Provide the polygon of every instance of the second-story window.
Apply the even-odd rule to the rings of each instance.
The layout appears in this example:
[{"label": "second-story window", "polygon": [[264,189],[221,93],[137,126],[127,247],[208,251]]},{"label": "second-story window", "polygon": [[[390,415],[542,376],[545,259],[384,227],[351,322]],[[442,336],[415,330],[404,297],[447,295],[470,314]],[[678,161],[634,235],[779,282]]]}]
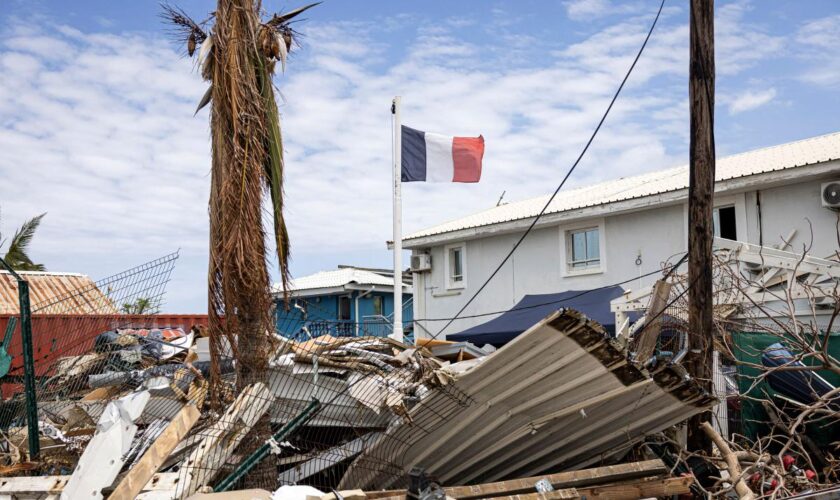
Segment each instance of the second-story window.
[{"label": "second-story window", "polygon": [[466,285],[466,253],[464,244],[450,246],[446,248],[446,270],[447,288],[452,289],[464,288]]},{"label": "second-story window", "polygon": [[567,244],[568,268],[571,272],[597,268],[600,268],[600,236],[598,227],[586,228],[567,232]]},{"label": "second-story window", "polygon": [[737,240],[736,215],[735,206],[724,206],[714,208],[713,213],[713,220],[714,236],[730,240]]}]

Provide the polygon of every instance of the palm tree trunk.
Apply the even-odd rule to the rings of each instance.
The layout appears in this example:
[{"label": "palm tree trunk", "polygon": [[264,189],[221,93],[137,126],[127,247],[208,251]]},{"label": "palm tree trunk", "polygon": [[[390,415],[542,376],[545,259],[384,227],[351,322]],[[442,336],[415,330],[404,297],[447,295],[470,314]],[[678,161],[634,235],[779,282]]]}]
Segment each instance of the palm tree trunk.
[{"label": "palm tree trunk", "polygon": [[[267,382],[268,357],[271,351],[270,286],[266,262],[265,233],[262,222],[262,203],[267,157],[266,137],[268,132],[265,102],[261,94],[260,70],[265,62],[257,44],[257,35],[260,25],[257,8],[253,0],[219,0],[214,29],[211,126],[212,140],[212,172],[210,206],[210,253],[209,286],[211,347],[219,357],[224,338],[231,347],[236,364],[236,383],[239,390],[255,382]],[[276,462],[273,455],[248,476],[246,487],[274,488],[276,481]],[[271,436],[270,421],[267,414],[252,431],[240,447],[239,453],[245,457]],[[219,368],[215,365],[213,376],[214,396],[220,399]]]}]

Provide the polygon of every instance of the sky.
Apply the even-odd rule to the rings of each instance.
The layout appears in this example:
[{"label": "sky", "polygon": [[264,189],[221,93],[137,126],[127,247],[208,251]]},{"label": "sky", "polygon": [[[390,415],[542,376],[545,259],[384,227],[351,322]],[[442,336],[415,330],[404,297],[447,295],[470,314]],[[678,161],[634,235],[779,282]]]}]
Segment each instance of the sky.
[{"label": "sky", "polygon": [[[404,231],[408,233],[494,206],[502,194],[507,202],[546,194],[554,189],[587,140],[640,45],[659,4],[657,0],[477,0],[416,2],[325,0],[295,26],[303,35],[284,72],[276,77],[286,156],[286,220],[291,233],[291,275],[302,276],[342,264],[391,267],[386,241],[391,238],[391,98],[402,95],[404,125],[450,135],[485,136],[486,151],[480,184],[407,184],[403,186]],[[163,310],[185,313],[206,311],[206,286],[210,150],[207,108],[194,116],[196,105],[206,88],[184,48],[170,38],[157,2],[0,0],[0,231],[7,236],[28,217],[48,212],[31,246],[31,257],[54,271],[81,272],[97,280],[181,249]],[[836,1],[720,0],[716,2],[716,144],[719,157],[840,130],[840,6]],[[688,163],[688,2],[668,0],[648,47],[593,146],[567,184],[568,188]],[[212,0],[185,0],[176,3],[200,21],[214,9]],[[263,0],[265,13],[290,10],[299,4]]]}]

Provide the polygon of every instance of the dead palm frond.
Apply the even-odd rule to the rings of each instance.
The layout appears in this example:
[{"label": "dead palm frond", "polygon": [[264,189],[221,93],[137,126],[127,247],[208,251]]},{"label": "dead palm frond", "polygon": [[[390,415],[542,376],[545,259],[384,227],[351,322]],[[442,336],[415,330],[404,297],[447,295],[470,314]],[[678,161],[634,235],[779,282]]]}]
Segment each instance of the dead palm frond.
[{"label": "dead palm frond", "polygon": [[[210,401],[222,405],[222,388],[218,365],[221,356],[232,356],[236,361],[238,389],[259,381],[266,381],[272,342],[271,298],[266,246],[261,207],[266,196],[271,200],[274,240],[281,281],[285,290],[288,282],[289,239],[283,215],[283,185],[284,163],[280,118],[274,96],[273,73],[277,60],[283,69],[295,35],[288,22],[315,4],[261,21],[256,0],[218,0],[212,24],[205,32],[204,24],[195,23],[180,9],[164,7],[164,17],[174,25],[178,41],[186,44],[188,54],[196,54],[201,76],[211,84],[199,102],[198,111],[209,103],[212,147],[211,185],[209,206],[210,226],[210,254],[208,284],[209,314],[209,333],[212,353]],[[253,432],[255,441],[244,448],[259,446],[270,434],[268,417]],[[266,462],[265,477],[276,477],[276,471]],[[231,353],[224,353],[221,346],[229,346]]]},{"label": "dead palm frond", "polygon": [[[23,271],[46,271],[44,264],[37,264],[32,261],[28,253],[29,246],[42,220],[46,213],[43,213],[25,222],[13,235],[3,258],[13,269]],[[0,247],[5,243],[0,232]]]},{"label": "dead palm frond", "polygon": [[202,44],[207,37],[207,34],[201,25],[207,22],[199,23],[195,21],[185,12],[181,8],[162,2],[161,7],[162,11],[160,15],[167,23],[170,28],[170,34],[179,42],[186,44],[188,56],[193,56],[196,46]]}]

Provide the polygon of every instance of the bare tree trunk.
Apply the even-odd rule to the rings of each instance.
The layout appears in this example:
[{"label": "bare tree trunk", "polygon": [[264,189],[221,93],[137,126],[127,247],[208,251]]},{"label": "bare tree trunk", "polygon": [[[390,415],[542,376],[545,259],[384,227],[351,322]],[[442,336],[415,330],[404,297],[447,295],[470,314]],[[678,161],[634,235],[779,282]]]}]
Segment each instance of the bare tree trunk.
[{"label": "bare tree trunk", "polygon": [[[689,97],[690,101],[690,168],[688,228],[689,252],[689,304],[690,352],[687,362],[689,372],[711,392],[711,374],[714,331],[712,303],[713,284],[712,280],[713,208],[715,164],[714,119],[715,68],[714,63],[714,0],[691,0]],[[701,424],[710,420],[710,413],[706,412],[690,419],[688,430],[688,449],[711,451],[711,442],[702,430]]]}]

